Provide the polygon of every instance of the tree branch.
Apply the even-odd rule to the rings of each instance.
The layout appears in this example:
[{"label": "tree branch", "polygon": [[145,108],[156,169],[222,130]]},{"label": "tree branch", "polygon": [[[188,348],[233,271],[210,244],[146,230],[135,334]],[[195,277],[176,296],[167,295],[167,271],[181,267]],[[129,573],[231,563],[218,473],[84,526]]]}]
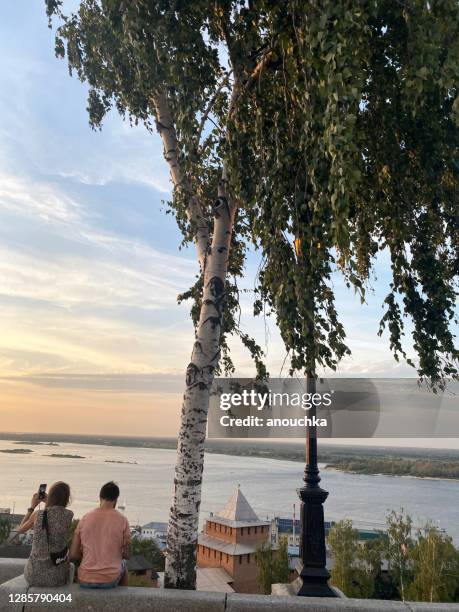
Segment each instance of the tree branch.
[{"label": "tree branch", "polygon": [[255,67],[250,76],[247,80],[244,85],[244,91],[249,90],[257,79],[261,78],[261,74],[263,70],[267,67],[273,58],[274,54],[273,49],[268,49],[263,55],[260,60]]},{"label": "tree branch", "polygon": [[176,190],[184,194],[186,203],[186,215],[194,231],[198,257],[202,272],[204,271],[207,254],[210,243],[210,238],[208,224],[198,197],[194,193],[189,179],[183,169],[180,159],[180,148],[168,100],[165,91],[159,90],[153,94],[152,100],[156,113],[157,127],[163,142],[164,156],[169,166],[172,181]]},{"label": "tree branch", "polygon": [[230,72],[225,77],[220,85],[215,92],[210,101],[206,109],[201,118],[200,124],[198,128],[197,139],[196,138],[197,145],[197,149],[199,146],[200,140],[205,124],[214,105],[218,96],[222,90],[228,83]]}]

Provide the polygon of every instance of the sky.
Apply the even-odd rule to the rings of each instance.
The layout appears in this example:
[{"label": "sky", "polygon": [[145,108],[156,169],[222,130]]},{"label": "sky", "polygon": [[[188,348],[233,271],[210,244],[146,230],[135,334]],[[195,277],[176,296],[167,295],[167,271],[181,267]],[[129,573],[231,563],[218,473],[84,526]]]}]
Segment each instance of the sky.
[{"label": "sky", "polygon": [[[179,250],[181,237],[172,215],[166,215],[163,201],[170,197],[170,183],[160,138],[141,127],[132,127],[114,113],[107,118],[100,133],[92,131],[87,122],[85,85],[69,76],[65,62],[55,59],[53,33],[48,28],[43,1],[16,0],[3,7],[0,35],[0,431],[56,432],[141,435],[177,435],[185,371],[194,339],[187,305],[177,305],[176,296],[193,284],[198,268],[193,249]],[[353,355],[341,364],[338,374],[357,376],[413,376],[413,369],[392,359],[386,338],[376,336],[389,281],[388,261],[384,255],[379,259],[367,306],[360,307],[359,299],[337,278],[333,280],[339,310]],[[242,297],[242,326],[257,338],[267,352],[267,367],[274,377],[280,374],[286,353],[273,321],[252,318],[249,295]],[[238,375],[250,375],[254,372],[247,353],[235,342],[231,344]],[[243,286],[251,288],[259,260],[258,252],[250,253]]]}]

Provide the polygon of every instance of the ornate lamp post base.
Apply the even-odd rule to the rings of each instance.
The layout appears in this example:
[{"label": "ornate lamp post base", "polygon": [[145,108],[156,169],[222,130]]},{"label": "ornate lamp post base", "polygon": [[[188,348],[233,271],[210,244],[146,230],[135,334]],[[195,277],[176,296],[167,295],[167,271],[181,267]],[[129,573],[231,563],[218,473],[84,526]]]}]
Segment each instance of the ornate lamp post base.
[{"label": "ornate lamp post base", "polygon": [[297,570],[303,583],[297,593],[297,596],[312,597],[338,597],[337,593],[328,585],[328,580],[330,576],[329,572],[325,569],[321,569],[305,568],[299,560]]},{"label": "ornate lamp post base", "polygon": [[328,580],[330,576],[329,572],[324,568],[307,568],[303,566],[301,561],[298,562],[297,570],[302,581],[302,585],[298,591],[296,596],[313,597],[338,597],[337,593],[328,585]]},{"label": "ornate lamp post base", "polygon": [[297,568],[302,584],[297,594],[299,596],[322,597],[338,597],[328,583],[330,576],[326,566],[325,530],[323,504],[328,496],[328,492],[322,489],[318,485],[312,486],[307,485],[297,491],[301,500],[301,531],[300,558]]}]

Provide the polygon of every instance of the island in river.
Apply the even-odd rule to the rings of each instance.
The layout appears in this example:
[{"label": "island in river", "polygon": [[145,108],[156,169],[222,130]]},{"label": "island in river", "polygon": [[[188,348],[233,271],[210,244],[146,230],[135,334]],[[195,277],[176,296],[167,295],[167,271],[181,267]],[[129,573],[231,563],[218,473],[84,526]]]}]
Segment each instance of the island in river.
[{"label": "island in river", "polygon": [[61,454],[53,453],[55,454],[46,455],[46,456],[58,458],[66,458],[77,459],[81,459],[85,458],[84,456],[72,454]]}]

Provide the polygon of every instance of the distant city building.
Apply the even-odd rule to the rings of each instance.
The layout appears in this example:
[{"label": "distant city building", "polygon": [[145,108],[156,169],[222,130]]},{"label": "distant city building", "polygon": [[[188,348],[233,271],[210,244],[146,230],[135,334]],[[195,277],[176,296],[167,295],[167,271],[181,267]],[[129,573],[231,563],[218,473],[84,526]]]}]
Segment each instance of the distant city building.
[{"label": "distant city building", "polygon": [[[286,538],[289,547],[299,547],[300,544],[301,528],[300,520],[287,517],[274,517],[271,523],[271,539],[273,547],[277,547],[281,538]],[[325,521],[325,535],[328,536],[328,533],[335,523],[334,521]]]},{"label": "distant city building", "polygon": [[297,545],[293,545],[289,544],[287,550],[289,557],[299,557],[299,544]]},{"label": "distant city building", "polygon": [[147,561],[143,555],[134,555],[126,561],[126,567],[128,571],[137,576],[146,576],[151,579],[153,587],[159,587],[159,575],[154,569],[152,564],[148,561]]},{"label": "distant city building", "polygon": [[385,532],[372,529],[361,529],[357,528],[358,536],[358,540],[361,542],[372,540],[374,540],[380,537],[381,537],[382,532],[384,534]]},{"label": "distant city building", "polygon": [[163,551],[166,547],[167,529],[167,522],[158,522],[154,521],[146,524],[141,527],[140,535],[141,539],[146,539],[155,540]]},{"label": "distant city building", "polygon": [[258,546],[270,539],[270,522],[260,520],[241,491],[239,486],[221,511],[215,514],[211,514],[206,521],[203,532],[198,536],[198,547],[197,562],[198,568],[223,568],[230,577],[229,585],[234,591],[244,593],[259,593],[260,589],[257,582],[258,569],[255,560],[254,554]]},{"label": "distant city building", "polygon": [[287,539],[288,547],[297,548],[299,547],[300,543],[300,534],[297,532],[286,535]]}]

